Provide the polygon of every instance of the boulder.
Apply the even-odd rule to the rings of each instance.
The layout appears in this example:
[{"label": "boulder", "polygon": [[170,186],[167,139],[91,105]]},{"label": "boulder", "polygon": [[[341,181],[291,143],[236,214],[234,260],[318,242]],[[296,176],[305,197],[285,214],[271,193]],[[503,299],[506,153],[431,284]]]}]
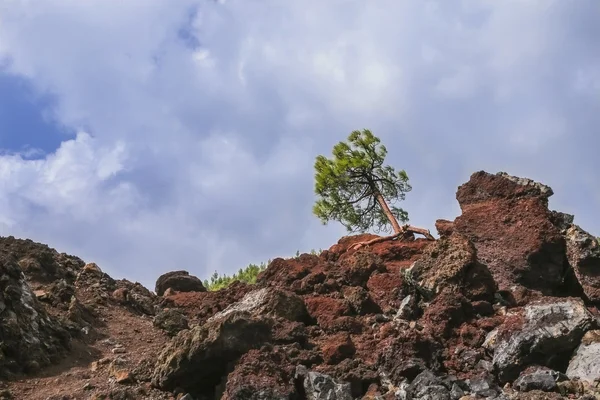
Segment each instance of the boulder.
[{"label": "boulder", "polygon": [[255,290],[248,293],[239,301],[229,306],[209,319],[221,319],[226,316],[233,313],[247,313],[254,316],[262,316],[279,317],[291,321],[304,321],[309,317],[304,302],[301,297],[293,293],[274,287],[268,287]]},{"label": "boulder", "polygon": [[548,199],[553,193],[551,188],[540,183],[527,179],[514,177],[504,173],[492,174],[481,171],[472,175],[469,181],[458,188],[457,198],[463,214],[454,220],[454,232],[462,233],[474,246],[479,262],[487,266],[500,290],[509,295],[519,286],[539,292],[545,295],[555,295],[562,285],[565,272],[565,245],[561,232],[553,222],[553,215],[548,209]]},{"label": "boulder", "polygon": [[155,317],[153,323],[154,326],[164,330],[171,336],[174,336],[181,331],[189,328],[188,321],[187,317],[180,311],[175,309],[166,309],[159,312]]},{"label": "boulder", "polygon": [[496,289],[496,285],[492,276],[486,266],[478,262],[475,248],[469,240],[462,235],[455,233],[449,237],[438,240],[435,245],[428,248],[420,259],[413,263],[411,267],[405,271],[404,276],[407,283],[414,285],[425,299],[431,300],[446,287],[463,294],[472,300],[493,299],[493,295]]},{"label": "boulder", "polygon": [[561,373],[550,369],[540,368],[534,368],[533,370],[529,370],[522,373],[517,380],[515,380],[512,386],[514,389],[523,392],[528,392],[533,390],[537,390],[545,392],[551,392],[556,390],[558,386],[558,382],[564,381],[568,379],[567,376]]},{"label": "boulder", "polygon": [[162,296],[166,290],[170,288],[176,292],[205,292],[206,290],[200,279],[190,274],[186,271],[181,270],[179,271],[171,271],[160,276],[157,280],[155,287],[155,292],[158,296]]},{"label": "boulder", "polygon": [[418,375],[409,386],[407,391],[408,397],[417,400],[433,399],[446,400],[451,400],[450,391],[444,384],[442,378],[437,376],[427,369]]},{"label": "boulder", "polygon": [[582,381],[586,381],[592,383],[595,381],[600,381],[600,331],[598,330],[587,332],[582,339],[581,343],[569,363],[566,374],[570,379],[578,379]]},{"label": "boulder", "polygon": [[489,334],[484,345],[488,350],[493,351],[493,364],[500,380],[505,382],[516,378],[524,366],[533,364],[551,367],[553,363],[559,362],[560,358],[571,353],[579,344],[585,333],[595,325],[595,318],[587,309],[583,301],[579,299],[567,298],[563,299],[548,299],[534,302],[521,309],[509,314],[502,325]]},{"label": "boulder", "polygon": [[252,317],[248,313],[232,312],[224,315],[220,318],[211,320],[201,326],[196,326],[189,330],[181,332],[159,355],[152,378],[152,384],[159,388],[172,391],[177,388],[183,389],[195,396],[213,396],[216,387],[227,372],[228,366],[249,350],[257,348],[265,343],[271,338],[272,320],[266,317]]},{"label": "boulder", "polygon": [[600,245],[597,238],[586,232],[576,225],[573,225],[566,230],[565,237],[567,245],[567,258],[580,285],[584,293],[589,300],[596,303],[600,302]]}]

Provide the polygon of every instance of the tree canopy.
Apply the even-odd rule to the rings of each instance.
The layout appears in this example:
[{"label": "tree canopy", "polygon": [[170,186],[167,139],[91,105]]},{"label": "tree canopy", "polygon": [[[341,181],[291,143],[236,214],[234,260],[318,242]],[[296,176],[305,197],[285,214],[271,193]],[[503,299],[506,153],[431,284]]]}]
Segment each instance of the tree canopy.
[{"label": "tree canopy", "polygon": [[353,131],[345,142],[340,142],[333,147],[333,157],[329,159],[322,155],[317,156],[314,166],[315,170],[315,192],[318,198],[313,208],[314,214],[325,224],[332,220],[340,221],[349,232],[364,232],[372,228],[377,232],[393,230],[396,234],[401,232],[399,222],[408,222],[408,213],[394,204],[405,199],[405,194],[411,190],[407,173],[403,170],[397,170],[388,165],[384,165],[387,149],[370,130]]}]

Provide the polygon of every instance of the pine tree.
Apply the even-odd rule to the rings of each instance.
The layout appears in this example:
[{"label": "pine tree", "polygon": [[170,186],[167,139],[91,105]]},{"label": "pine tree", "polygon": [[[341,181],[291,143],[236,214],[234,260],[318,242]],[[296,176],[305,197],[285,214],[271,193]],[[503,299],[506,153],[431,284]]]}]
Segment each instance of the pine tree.
[{"label": "pine tree", "polygon": [[346,142],[340,142],[333,147],[333,158],[329,159],[321,155],[317,156],[314,166],[315,170],[315,192],[318,197],[312,212],[325,224],[332,220],[340,221],[349,232],[364,232],[372,228],[378,233],[384,231],[394,231],[391,236],[376,239],[365,244],[396,238],[408,233],[418,233],[434,240],[428,230],[407,225],[399,225],[408,221],[408,213],[395,205],[398,201],[404,200],[406,193],[412,189],[408,181],[408,176],[404,170],[397,171],[392,167],[384,164],[387,151],[378,138],[366,129],[362,131],[353,131]]}]

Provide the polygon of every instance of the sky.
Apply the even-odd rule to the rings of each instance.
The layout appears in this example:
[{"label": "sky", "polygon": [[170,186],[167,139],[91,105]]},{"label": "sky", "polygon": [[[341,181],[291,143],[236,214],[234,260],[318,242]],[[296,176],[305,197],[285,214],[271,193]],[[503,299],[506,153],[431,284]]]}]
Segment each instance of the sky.
[{"label": "sky", "polygon": [[138,281],[151,288],[159,274],[182,268],[204,279],[216,271],[229,274],[249,264],[332,246],[346,231],[335,221],[325,226],[311,213],[314,202],[314,159],[319,154],[329,156],[333,146],[355,129],[370,129],[388,149],[387,163],[407,172],[413,189],[402,203],[412,224],[434,230],[436,218],[453,219],[461,213],[455,198],[456,190],[474,171],[505,172],[543,182],[555,190],[549,207],[575,215],[575,222],[593,234],[600,234],[600,157],[600,53],[596,47],[600,31],[600,1],[567,2],[560,0],[289,0],[88,0],[0,1],[0,235],[29,238],[97,264],[113,277]]}]

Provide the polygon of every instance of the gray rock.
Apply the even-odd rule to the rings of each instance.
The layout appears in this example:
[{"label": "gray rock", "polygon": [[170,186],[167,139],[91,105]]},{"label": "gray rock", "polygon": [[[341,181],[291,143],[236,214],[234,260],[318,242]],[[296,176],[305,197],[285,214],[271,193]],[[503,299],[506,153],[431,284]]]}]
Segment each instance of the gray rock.
[{"label": "gray rock", "polygon": [[[506,322],[487,336],[484,347],[493,352],[493,364],[501,382],[514,380],[525,365],[533,363],[544,365],[557,353],[574,350],[587,330],[594,325],[595,319],[587,309],[582,300],[569,298],[551,303],[547,302],[529,303],[520,313],[525,322],[519,323],[515,326],[506,324],[515,324],[515,316],[509,315]],[[499,329],[504,331],[503,335],[498,335]]]},{"label": "gray rock", "polygon": [[414,317],[415,313],[416,303],[413,295],[407,295],[402,301],[400,305],[397,313],[394,319],[410,320]]},{"label": "gray rock", "polygon": [[441,385],[434,385],[428,386],[423,388],[418,392],[413,395],[413,400],[451,400],[450,393],[447,388]]},{"label": "gray rock", "polygon": [[570,379],[578,379],[592,383],[596,380],[600,380],[600,330],[587,332],[583,338],[581,343],[570,362],[567,369],[566,374]]},{"label": "gray rock", "polygon": [[567,246],[567,258],[585,294],[590,301],[595,302],[600,302],[600,245],[596,237],[586,232],[577,225],[572,225],[564,234]]},{"label": "gray rock", "polygon": [[350,384],[337,382],[331,377],[327,375],[312,371],[308,371],[305,366],[299,365],[296,369],[296,380],[302,380],[307,400],[353,400]]},{"label": "gray rock", "polygon": [[450,398],[453,400],[458,400],[465,395],[465,392],[464,391],[458,384],[454,383],[450,392]]},{"label": "gray rock", "polygon": [[467,380],[467,383],[472,394],[486,398],[492,398],[498,396],[502,389],[494,382],[493,376],[487,375]]},{"label": "gray rock", "polygon": [[169,335],[174,336],[181,331],[189,328],[188,321],[187,317],[180,311],[175,309],[166,309],[159,312],[154,319],[153,324],[157,328],[165,330]]},{"label": "gray rock", "polygon": [[35,372],[40,368],[55,362],[69,347],[70,335],[59,321],[47,313],[36,297],[19,266],[10,255],[0,254],[0,378],[6,378],[13,374]]},{"label": "gray rock", "polygon": [[308,315],[305,304],[301,297],[293,293],[273,287],[269,287],[252,291],[244,296],[239,302],[232,304],[220,312],[211,317],[208,321],[221,319],[232,313],[247,313],[254,316],[261,316],[280,317],[292,321],[304,321]]},{"label": "gray rock", "polygon": [[218,319],[213,319],[201,326],[196,326],[189,330],[180,332],[158,357],[152,378],[153,385],[164,390],[172,390],[179,388],[194,393],[206,395],[210,393],[217,383],[214,379],[227,373],[227,365],[251,349],[259,347],[271,339],[272,319],[265,317],[255,317],[245,313],[229,313]]},{"label": "gray rock", "polygon": [[555,391],[557,387],[557,382],[569,379],[563,374],[553,370],[539,369],[532,372],[522,374],[513,384],[513,388],[519,391],[524,392],[535,390],[550,392]]},{"label": "gray rock", "polygon": [[564,213],[556,211],[552,211],[550,214],[550,218],[552,222],[563,234],[566,230],[570,228],[573,223],[574,219],[574,215]]}]

